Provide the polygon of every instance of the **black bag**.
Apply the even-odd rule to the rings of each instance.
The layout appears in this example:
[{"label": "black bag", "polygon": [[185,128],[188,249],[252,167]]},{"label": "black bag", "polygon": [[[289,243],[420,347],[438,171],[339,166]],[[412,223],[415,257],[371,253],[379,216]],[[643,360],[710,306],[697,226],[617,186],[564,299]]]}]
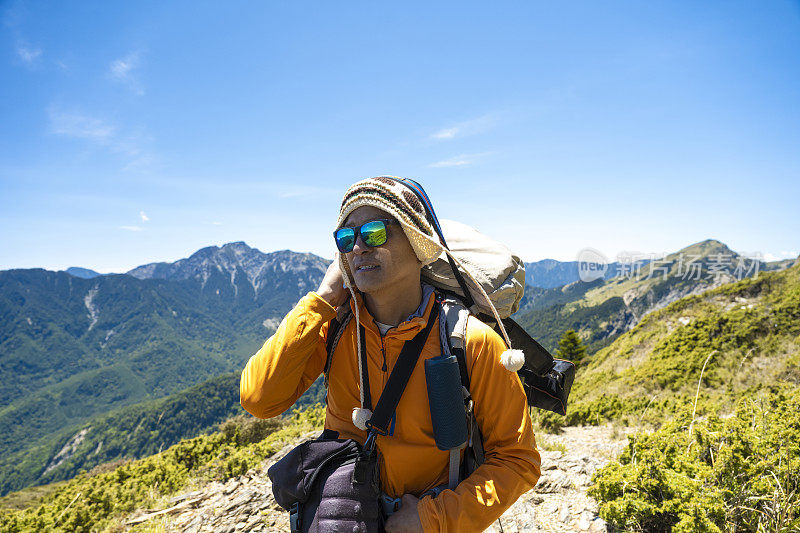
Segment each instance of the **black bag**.
[{"label": "black bag", "polygon": [[[325,431],[318,439],[300,444],[267,470],[276,502],[290,513],[290,527],[292,532],[314,533],[329,532],[342,532],[379,533],[383,531],[383,518],[380,501],[380,491],[377,473],[377,462],[363,456],[363,447],[352,439],[343,440],[329,437],[332,432]],[[353,479],[357,463],[366,477],[364,483],[354,483]]]},{"label": "black bag", "polygon": [[576,369],[573,362],[561,359],[556,359],[511,318],[503,319],[503,324],[514,346],[523,350],[525,357],[525,365],[517,371],[526,394],[530,406],[550,411],[565,416],[567,409],[567,402],[575,376]]},{"label": "black bag", "polygon": [[566,415],[567,401],[575,375],[575,365],[570,361],[555,359],[551,370],[544,375],[537,375],[525,366],[518,371],[530,405],[562,415]]}]

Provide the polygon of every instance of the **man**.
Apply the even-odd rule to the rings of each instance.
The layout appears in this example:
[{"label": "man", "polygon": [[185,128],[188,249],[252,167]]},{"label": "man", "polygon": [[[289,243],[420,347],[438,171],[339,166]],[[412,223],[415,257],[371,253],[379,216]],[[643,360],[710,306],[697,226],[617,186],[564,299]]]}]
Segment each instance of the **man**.
[{"label": "man", "polygon": [[[344,196],[337,225],[338,258],[328,269],[318,290],[303,297],[264,345],[248,362],[241,377],[241,404],[248,412],[263,418],[279,415],[291,406],[323,371],[326,360],[326,335],[337,306],[350,304],[354,317],[343,330],[330,367],[325,427],[364,444],[364,418],[369,416],[360,383],[369,383],[369,395],[376,403],[404,344],[426,326],[435,298],[432,288],[421,281],[421,268],[438,257],[442,248],[419,200],[401,184],[389,178],[372,178],[353,184]],[[401,508],[386,521],[386,532],[458,532],[483,531],[522,494],[534,486],[540,475],[540,465],[524,391],[516,374],[505,369],[499,358],[507,346],[490,327],[470,316],[467,327],[466,358],[475,415],[483,435],[486,461],[453,490],[418,499],[421,494],[448,481],[449,452],[435,447],[423,361],[441,354],[438,320],[433,327],[396,410],[392,434],[378,437],[381,488],[389,497],[402,498]],[[368,368],[361,368],[357,347],[364,334]]]}]

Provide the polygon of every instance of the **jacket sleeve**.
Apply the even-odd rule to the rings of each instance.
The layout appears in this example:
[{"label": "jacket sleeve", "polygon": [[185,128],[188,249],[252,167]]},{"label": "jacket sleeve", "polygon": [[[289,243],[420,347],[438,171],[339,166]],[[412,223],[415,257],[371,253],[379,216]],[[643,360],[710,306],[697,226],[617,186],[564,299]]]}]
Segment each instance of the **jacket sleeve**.
[{"label": "jacket sleeve", "polygon": [[242,373],[240,383],[240,402],[244,409],[259,418],[269,418],[283,413],[303,394],[323,371],[326,359],[325,337],[329,321],[336,316],[336,310],[315,292],[310,292],[286,315],[277,330],[249,360]]},{"label": "jacket sleeve", "polygon": [[506,370],[499,359],[506,347],[500,336],[480,321],[469,318],[473,331],[468,335],[467,352],[475,354],[470,375],[470,392],[473,398],[475,415],[483,434],[486,461],[457,486],[455,491],[445,490],[435,498],[425,497],[417,505],[424,532],[482,532],[524,493],[534,486],[540,477],[540,456],[537,450],[525,394],[517,374]]}]

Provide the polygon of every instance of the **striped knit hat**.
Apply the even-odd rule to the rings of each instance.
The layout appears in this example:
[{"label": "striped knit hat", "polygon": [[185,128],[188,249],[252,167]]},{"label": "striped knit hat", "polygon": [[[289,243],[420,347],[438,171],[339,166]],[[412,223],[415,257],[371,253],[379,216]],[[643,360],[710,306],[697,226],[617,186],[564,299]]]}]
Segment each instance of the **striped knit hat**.
[{"label": "striped knit hat", "polygon": [[[426,217],[425,210],[418,197],[404,185],[387,176],[364,179],[354,184],[345,193],[336,225],[337,229],[341,227],[349,215],[356,209],[363,206],[371,206],[385,211],[399,222],[415,253],[423,265],[433,262],[442,254],[443,248],[433,228]],[[346,260],[343,254],[339,254],[339,266],[349,286],[354,287],[354,282]]]}]

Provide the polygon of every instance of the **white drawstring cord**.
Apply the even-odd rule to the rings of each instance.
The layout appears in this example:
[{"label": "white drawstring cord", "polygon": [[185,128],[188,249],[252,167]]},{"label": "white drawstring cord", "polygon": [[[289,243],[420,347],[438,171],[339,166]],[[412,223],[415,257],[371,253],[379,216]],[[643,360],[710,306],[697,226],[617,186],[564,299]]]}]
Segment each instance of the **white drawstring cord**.
[{"label": "white drawstring cord", "polygon": [[497,311],[481,284],[476,281],[469,271],[462,264],[455,255],[451,253],[449,249],[443,247],[445,252],[469,278],[477,288],[488,304],[497,323],[502,333],[502,335],[509,349],[503,352],[501,356],[501,361],[505,368],[510,371],[515,372],[522,368],[525,362],[524,352],[522,350],[512,349],[511,342]]},{"label": "white drawstring cord", "polygon": [[365,394],[364,389],[366,385],[364,378],[364,372],[369,370],[363,369],[361,354],[360,316],[358,303],[355,292],[348,282],[347,287],[350,292],[355,310],[356,348],[355,352],[358,363],[359,375],[359,384],[360,406],[353,409],[351,417],[355,426],[363,431],[367,430],[366,422],[370,420],[372,416],[372,411],[365,408]]}]

